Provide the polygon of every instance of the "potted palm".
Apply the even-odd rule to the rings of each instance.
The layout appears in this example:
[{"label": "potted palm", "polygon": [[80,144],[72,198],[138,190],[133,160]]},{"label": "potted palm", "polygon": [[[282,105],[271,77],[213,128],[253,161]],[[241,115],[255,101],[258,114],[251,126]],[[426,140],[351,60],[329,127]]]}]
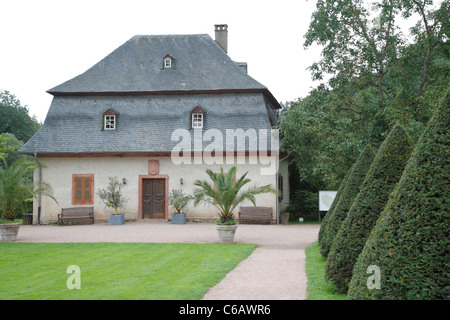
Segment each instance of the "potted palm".
[{"label": "potted palm", "polygon": [[122,189],[122,184],[118,181],[117,177],[109,177],[109,183],[107,187],[103,189],[99,188],[96,193],[105,205],[105,207],[112,208],[114,209],[114,214],[109,215],[109,225],[120,225],[124,224],[125,220],[124,214],[120,213],[118,215],[118,209],[123,208],[128,200],[123,197],[121,189]]},{"label": "potted palm", "polygon": [[269,185],[260,186],[255,185],[243,190],[244,186],[252,181],[247,176],[248,171],[238,179],[236,179],[237,168],[234,165],[226,174],[222,167],[220,173],[216,173],[209,169],[206,172],[213,183],[211,184],[207,181],[196,180],[194,184],[198,188],[194,190],[194,205],[204,202],[218,209],[218,218],[216,221],[216,227],[219,237],[219,242],[224,243],[233,243],[235,234],[237,227],[236,221],[233,214],[233,210],[244,201],[251,201],[256,207],[255,198],[256,195],[266,193],[278,193]]},{"label": "potted palm", "polygon": [[172,224],[185,224],[186,222],[187,205],[190,200],[192,200],[192,196],[184,194],[183,190],[178,190],[172,189],[169,195],[169,203],[175,210],[176,211],[172,213],[171,218]]},{"label": "potted palm", "polygon": [[31,199],[39,194],[48,196],[55,200],[51,194],[51,189],[48,184],[41,182],[39,186],[35,187],[27,176],[33,172],[35,168],[38,168],[38,164],[24,159],[20,159],[9,165],[6,160],[3,160],[3,167],[0,166],[0,212],[3,217],[10,221],[0,224],[1,241],[16,241],[21,222],[15,221],[16,215],[18,211],[27,200]]}]

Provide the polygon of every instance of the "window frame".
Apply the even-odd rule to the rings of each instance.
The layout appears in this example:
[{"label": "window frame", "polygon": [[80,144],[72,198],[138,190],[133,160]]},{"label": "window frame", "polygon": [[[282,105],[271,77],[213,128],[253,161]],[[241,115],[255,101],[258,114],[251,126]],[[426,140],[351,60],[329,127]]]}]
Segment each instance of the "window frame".
[{"label": "window frame", "polygon": [[[203,113],[195,112],[197,113],[192,113],[191,118],[191,127],[194,129],[202,129],[204,125],[204,115]],[[200,121],[199,119],[200,117]],[[199,124],[201,125],[198,125]]]},{"label": "window frame", "polygon": [[[104,117],[104,124],[103,129],[106,131],[112,131],[116,130],[116,119],[117,121],[116,115],[109,114],[105,114]],[[111,122],[111,118],[112,120],[112,125]],[[107,126],[111,126],[112,127],[107,127]],[[107,119],[110,118],[110,120]]]},{"label": "window frame", "polygon": [[[94,174],[72,174],[72,205],[90,205],[94,204]],[[89,199],[86,199],[85,192],[89,192]],[[77,193],[78,189],[80,193],[80,199],[77,199]],[[90,180],[89,181],[89,185],[90,186],[86,187],[86,179]],[[79,188],[77,185],[77,180],[81,180]]]},{"label": "window frame", "polygon": [[164,57],[163,62],[163,68],[166,69],[171,69],[173,66],[173,58],[169,56],[165,56],[167,57]]}]

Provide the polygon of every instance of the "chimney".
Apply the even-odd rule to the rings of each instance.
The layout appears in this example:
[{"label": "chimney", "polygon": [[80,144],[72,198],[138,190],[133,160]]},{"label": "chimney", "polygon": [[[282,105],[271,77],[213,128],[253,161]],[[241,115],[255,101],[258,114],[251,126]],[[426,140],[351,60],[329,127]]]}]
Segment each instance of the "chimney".
[{"label": "chimney", "polygon": [[215,25],[215,40],[223,50],[227,53],[227,36],[228,32],[227,30],[228,26],[225,24],[218,24],[220,25]]}]

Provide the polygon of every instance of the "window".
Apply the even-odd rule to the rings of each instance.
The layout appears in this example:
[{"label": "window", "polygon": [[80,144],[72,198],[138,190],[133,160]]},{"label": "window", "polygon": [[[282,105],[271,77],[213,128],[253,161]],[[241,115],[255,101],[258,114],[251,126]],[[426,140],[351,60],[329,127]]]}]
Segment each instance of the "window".
[{"label": "window", "polygon": [[165,69],[169,69],[173,67],[173,59],[170,55],[166,55],[163,59],[163,68]]},{"label": "window", "polygon": [[193,113],[192,116],[192,128],[203,128],[203,114],[201,113]]},{"label": "window", "polygon": [[72,177],[72,204],[75,205],[93,204],[94,202],[93,196],[94,186],[94,174],[74,174]]},{"label": "window", "polygon": [[168,57],[169,58],[165,58],[164,61],[164,68],[171,68],[172,66],[172,59]]},{"label": "window", "polygon": [[116,130],[117,120],[117,114],[113,111],[110,109],[104,113],[103,116],[103,130]]},{"label": "window", "polygon": [[198,106],[191,111],[191,128],[203,128],[204,122],[204,111]]},{"label": "window", "polygon": [[115,130],[116,120],[116,116],[114,115],[105,115],[104,122],[104,130]]}]

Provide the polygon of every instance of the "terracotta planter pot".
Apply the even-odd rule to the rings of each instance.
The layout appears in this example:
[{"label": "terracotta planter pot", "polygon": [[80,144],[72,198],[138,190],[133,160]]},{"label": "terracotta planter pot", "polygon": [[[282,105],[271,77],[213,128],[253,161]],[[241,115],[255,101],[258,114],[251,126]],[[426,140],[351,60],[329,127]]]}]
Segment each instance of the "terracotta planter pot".
[{"label": "terracotta planter pot", "polygon": [[3,242],[16,241],[19,230],[21,224],[22,223],[18,222],[16,223],[12,223],[0,224],[0,229],[1,241]]},{"label": "terracotta planter pot", "polygon": [[233,243],[234,241],[235,233],[238,226],[239,225],[216,225],[216,229],[219,237],[219,242],[222,243]]}]

